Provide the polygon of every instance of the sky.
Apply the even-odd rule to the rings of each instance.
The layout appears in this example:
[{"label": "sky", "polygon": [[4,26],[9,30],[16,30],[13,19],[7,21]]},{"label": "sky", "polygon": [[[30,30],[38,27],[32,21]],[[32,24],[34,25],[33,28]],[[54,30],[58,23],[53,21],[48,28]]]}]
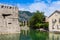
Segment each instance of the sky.
[{"label": "sky", "polygon": [[13,5],[18,7],[20,9],[18,10],[27,11],[34,12],[38,10],[44,12],[46,16],[47,16],[51,15],[54,11],[59,10],[60,12],[60,0],[0,0],[0,3],[5,4]]}]

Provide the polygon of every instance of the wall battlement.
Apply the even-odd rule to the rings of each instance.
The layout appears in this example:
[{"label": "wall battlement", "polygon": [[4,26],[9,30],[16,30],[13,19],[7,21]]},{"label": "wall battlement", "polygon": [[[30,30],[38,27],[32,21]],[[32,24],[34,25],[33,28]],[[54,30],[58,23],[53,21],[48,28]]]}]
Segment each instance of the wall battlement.
[{"label": "wall battlement", "polygon": [[18,18],[18,8],[14,7],[15,6],[4,5],[0,5],[0,33],[3,33],[1,34],[6,33],[16,33],[20,32],[20,30]]}]

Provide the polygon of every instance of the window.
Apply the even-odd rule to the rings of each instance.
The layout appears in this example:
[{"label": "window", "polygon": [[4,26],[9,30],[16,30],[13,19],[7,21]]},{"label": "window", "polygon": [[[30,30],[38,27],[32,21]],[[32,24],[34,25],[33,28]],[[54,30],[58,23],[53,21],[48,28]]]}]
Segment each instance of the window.
[{"label": "window", "polygon": [[53,18],[52,23],[56,23],[56,21],[58,20],[54,19]]},{"label": "window", "polygon": [[54,29],[55,24],[57,20],[55,19],[53,19],[52,22],[52,29]]},{"label": "window", "polygon": [[11,24],[13,23],[9,23],[7,24]]},{"label": "window", "polygon": [[10,16],[12,14],[2,14],[3,18],[5,19],[6,16]]}]

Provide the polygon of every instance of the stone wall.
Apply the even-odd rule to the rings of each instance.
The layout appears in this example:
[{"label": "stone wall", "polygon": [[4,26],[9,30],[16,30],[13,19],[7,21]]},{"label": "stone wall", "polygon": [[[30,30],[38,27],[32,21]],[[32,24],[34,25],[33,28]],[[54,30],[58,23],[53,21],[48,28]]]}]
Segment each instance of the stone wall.
[{"label": "stone wall", "polygon": [[4,34],[7,33],[5,34],[10,33],[20,33],[20,29],[18,19],[18,8],[13,6],[5,5],[0,5],[0,33]]}]

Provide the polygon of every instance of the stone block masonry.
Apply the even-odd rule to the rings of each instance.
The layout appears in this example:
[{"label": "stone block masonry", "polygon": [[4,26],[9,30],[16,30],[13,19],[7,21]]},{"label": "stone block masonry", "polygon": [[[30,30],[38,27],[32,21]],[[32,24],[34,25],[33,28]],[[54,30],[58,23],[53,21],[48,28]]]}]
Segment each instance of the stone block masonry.
[{"label": "stone block masonry", "polygon": [[14,6],[7,5],[3,4],[0,4],[0,34],[4,34],[15,33],[20,33],[20,29],[18,19],[18,8]]}]

